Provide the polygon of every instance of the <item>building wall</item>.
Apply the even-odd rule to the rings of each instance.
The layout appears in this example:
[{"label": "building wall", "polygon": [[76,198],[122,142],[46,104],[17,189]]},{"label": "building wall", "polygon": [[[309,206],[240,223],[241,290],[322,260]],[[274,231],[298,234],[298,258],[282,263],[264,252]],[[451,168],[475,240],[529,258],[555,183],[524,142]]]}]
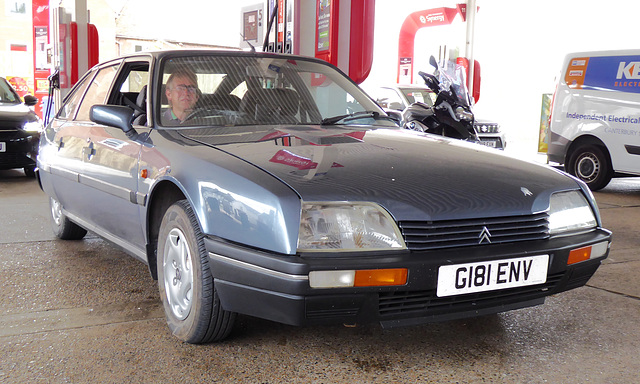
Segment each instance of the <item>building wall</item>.
[{"label": "building wall", "polygon": [[33,93],[33,53],[32,18],[32,6],[30,0],[0,0],[0,76],[7,78],[9,80],[14,77],[23,78]]}]

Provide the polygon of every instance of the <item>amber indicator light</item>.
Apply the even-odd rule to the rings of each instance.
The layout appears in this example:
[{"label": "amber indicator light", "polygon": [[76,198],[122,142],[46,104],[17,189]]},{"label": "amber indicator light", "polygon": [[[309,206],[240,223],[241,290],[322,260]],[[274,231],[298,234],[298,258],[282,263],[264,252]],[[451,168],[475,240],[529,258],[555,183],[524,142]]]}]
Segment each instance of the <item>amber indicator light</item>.
[{"label": "amber indicator light", "polygon": [[141,178],[146,179],[148,176],[148,170],[146,169],[142,169],[144,170],[141,170],[140,174]]},{"label": "amber indicator light", "polygon": [[356,287],[379,286],[383,286],[402,285],[406,284],[408,271],[404,268],[399,268],[397,269],[384,269],[362,270],[356,270],[355,274],[354,285]]},{"label": "amber indicator light", "polygon": [[568,258],[567,265],[569,265],[584,261],[590,259],[591,255],[591,246],[571,250]]}]

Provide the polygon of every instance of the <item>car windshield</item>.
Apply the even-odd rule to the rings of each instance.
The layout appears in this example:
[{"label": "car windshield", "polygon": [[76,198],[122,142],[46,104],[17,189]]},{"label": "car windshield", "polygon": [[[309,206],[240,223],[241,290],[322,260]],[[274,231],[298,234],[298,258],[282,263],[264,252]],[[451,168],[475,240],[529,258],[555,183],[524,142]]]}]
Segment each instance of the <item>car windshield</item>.
[{"label": "car windshield", "polygon": [[404,88],[400,90],[411,104],[417,102],[421,102],[426,104],[430,106],[433,106],[436,96],[434,92],[430,90],[426,89],[412,88]]},{"label": "car windshield", "polygon": [[330,66],[320,62],[293,57],[246,55],[226,55],[213,54],[208,55],[172,57],[162,60],[159,93],[160,106],[156,109],[161,127],[268,125],[298,124],[351,125],[374,125],[394,126],[381,109],[352,82]]},{"label": "car windshield", "polygon": [[21,102],[19,96],[13,89],[9,83],[3,79],[0,79],[0,103],[7,104],[20,104]]}]

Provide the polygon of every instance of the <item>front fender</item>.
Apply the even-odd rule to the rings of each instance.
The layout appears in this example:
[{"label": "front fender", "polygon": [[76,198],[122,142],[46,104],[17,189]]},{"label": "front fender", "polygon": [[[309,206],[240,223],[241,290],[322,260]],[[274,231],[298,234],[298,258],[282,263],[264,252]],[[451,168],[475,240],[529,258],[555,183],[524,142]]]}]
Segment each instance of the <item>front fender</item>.
[{"label": "front fender", "polygon": [[[153,195],[155,187],[169,181],[176,186],[191,204],[204,234],[236,243],[282,254],[296,254],[300,215],[301,199],[292,189],[278,179],[251,164],[217,149],[207,147],[195,148],[191,147],[188,153],[183,151],[164,158],[172,159],[154,181],[149,191],[149,197]],[[147,211],[147,218],[154,213]]]}]

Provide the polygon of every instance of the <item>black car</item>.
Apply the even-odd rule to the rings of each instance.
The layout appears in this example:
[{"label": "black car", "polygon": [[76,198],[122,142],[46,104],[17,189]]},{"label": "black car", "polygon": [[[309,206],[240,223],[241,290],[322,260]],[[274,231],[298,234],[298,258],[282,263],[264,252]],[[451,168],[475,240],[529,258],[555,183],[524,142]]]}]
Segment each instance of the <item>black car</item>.
[{"label": "black car", "polygon": [[34,106],[38,100],[30,95],[25,96],[24,104],[12,85],[0,76],[0,169],[6,169],[23,168],[26,175],[31,177],[35,176],[36,159],[40,134],[42,130],[42,124],[40,119],[30,107]]},{"label": "black car", "polygon": [[158,285],[169,329],[180,339],[196,344],[224,339],[231,332],[237,312],[292,325],[378,323],[390,327],[482,315],[542,304],[545,297],[584,285],[608,254],[612,234],[602,227],[596,202],[585,184],[553,168],[520,161],[476,144],[400,128],[356,84],[328,63],[305,57],[252,52],[181,50],[130,55],[97,65],[78,82],[42,135],[37,169],[43,190],[50,196],[52,227],[61,239],[81,239],[90,229],[148,265]]}]

